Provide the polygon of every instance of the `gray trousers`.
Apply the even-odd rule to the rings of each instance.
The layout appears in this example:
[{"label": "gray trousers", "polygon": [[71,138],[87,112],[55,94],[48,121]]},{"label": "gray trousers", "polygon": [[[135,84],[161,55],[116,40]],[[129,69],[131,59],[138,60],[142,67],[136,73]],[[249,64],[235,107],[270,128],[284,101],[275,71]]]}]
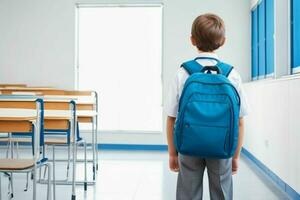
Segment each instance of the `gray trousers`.
[{"label": "gray trousers", "polygon": [[203,194],[203,176],[205,168],[207,167],[208,176],[209,182],[210,200],[232,200],[233,198],[232,170],[232,159],[205,159],[183,155],[179,153],[179,166],[180,170],[178,175],[176,199],[179,200],[202,200]]}]

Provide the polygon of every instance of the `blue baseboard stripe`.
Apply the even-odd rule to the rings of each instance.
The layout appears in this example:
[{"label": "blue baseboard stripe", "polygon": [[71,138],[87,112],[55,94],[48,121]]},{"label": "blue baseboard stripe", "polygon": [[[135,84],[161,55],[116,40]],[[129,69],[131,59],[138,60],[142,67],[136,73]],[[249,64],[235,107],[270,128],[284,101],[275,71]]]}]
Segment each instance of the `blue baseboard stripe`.
[{"label": "blue baseboard stripe", "polygon": [[[146,151],[166,151],[168,150],[167,145],[157,145],[139,144],[98,144],[97,146],[99,150],[127,150]],[[28,143],[19,143],[19,145],[29,146],[32,144]],[[0,142],[0,146],[6,146],[7,144],[7,142]],[[91,146],[92,145],[91,143],[87,143],[87,146]]]},{"label": "blue baseboard stripe", "polygon": [[156,145],[138,144],[98,144],[98,149],[103,150],[125,150],[148,151],[167,151],[167,145]]},{"label": "blue baseboard stripe", "polygon": [[247,150],[244,147],[242,150],[242,154],[246,156],[249,159],[259,168],[269,177],[290,197],[294,200],[300,200],[300,194],[298,193],[291,187],[279,177],[273,172],[265,165],[260,161],[252,154]]}]

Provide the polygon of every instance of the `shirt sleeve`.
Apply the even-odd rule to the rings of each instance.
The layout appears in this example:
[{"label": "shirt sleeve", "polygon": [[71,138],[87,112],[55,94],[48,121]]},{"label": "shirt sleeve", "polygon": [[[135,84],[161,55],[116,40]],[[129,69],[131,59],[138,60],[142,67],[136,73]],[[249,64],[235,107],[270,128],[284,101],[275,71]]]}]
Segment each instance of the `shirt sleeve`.
[{"label": "shirt sleeve", "polygon": [[165,111],[167,115],[168,116],[172,117],[176,117],[177,116],[179,100],[179,85],[178,72],[175,77],[171,82],[168,93],[165,106]]},{"label": "shirt sleeve", "polygon": [[233,69],[232,74],[230,74],[229,80],[230,78],[233,84],[236,88],[238,93],[239,93],[241,103],[240,106],[240,112],[239,116],[242,117],[243,117],[249,114],[249,107],[247,99],[243,85],[241,77],[239,73],[235,70],[234,71]]}]

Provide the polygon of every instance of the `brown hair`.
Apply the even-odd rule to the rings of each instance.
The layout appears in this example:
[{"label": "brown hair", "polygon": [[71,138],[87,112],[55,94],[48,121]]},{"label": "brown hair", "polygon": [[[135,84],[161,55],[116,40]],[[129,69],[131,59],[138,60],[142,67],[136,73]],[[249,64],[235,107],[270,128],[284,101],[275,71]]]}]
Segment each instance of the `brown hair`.
[{"label": "brown hair", "polygon": [[213,51],[217,49],[224,44],[225,40],[225,27],[224,22],[219,16],[212,14],[205,14],[197,17],[194,21],[192,27],[191,33],[192,37],[195,41],[197,47],[199,51],[209,52]]}]

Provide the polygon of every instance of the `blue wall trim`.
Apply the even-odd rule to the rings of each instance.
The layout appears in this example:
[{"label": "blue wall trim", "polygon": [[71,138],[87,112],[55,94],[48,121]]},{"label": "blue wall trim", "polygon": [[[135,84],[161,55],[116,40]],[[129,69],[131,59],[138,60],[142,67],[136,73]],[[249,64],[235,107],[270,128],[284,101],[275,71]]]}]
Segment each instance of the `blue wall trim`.
[{"label": "blue wall trim", "polygon": [[273,172],[265,165],[260,161],[252,154],[247,150],[244,147],[242,150],[242,154],[246,156],[248,158],[259,168],[268,176],[290,197],[295,200],[300,200],[300,194],[298,193]]},{"label": "blue wall trim", "polygon": [[[168,146],[166,145],[156,145],[138,144],[98,144],[97,146],[99,150],[127,150],[146,151],[166,151],[168,150]],[[19,145],[29,146],[32,144],[30,143],[24,143],[20,142]],[[0,146],[6,146],[7,144],[7,142],[0,142]],[[87,146],[91,146],[92,145],[91,143],[87,143]]]},{"label": "blue wall trim", "polygon": [[101,150],[132,150],[153,151],[167,151],[167,145],[155,145],[137,144],[98,144],[98,149]]}]

